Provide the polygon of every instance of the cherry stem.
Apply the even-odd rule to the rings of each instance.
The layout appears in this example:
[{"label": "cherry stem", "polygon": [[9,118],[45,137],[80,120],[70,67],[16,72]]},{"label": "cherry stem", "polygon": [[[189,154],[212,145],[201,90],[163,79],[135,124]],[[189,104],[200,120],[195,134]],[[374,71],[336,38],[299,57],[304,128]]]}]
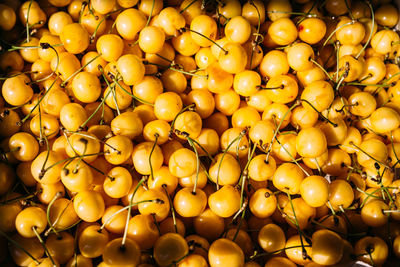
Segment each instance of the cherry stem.
[{"label": "cherry stem", "polygon": [[46,168],[42,169],[42,173],[44,173],[53,167],[57,165],[68,161],[71,162],[73,162],[71,161],[77,158],[84,157],[96,156],[105,154],[103,153],[105,152],[98,152],[100,153],[96,153],[81,155],[79,155],[64,159],[61,160],[53,164],[48,167],[44,167]]},{"label": "cherry stem", "polygon": [[[392,205],[394,202],[392,197],[387,188],[388,187],[385,187],[382,183],[382,181],[379,182],[380,187],[383,191],[384,192],[387,194],[389,201],[389,205]],[[385,170],[383,171],[386,171],[386,167]],[[382,175],[383,177],[383,174]]]},{"label": "cherry stem", "polygon": [[225,54],[228,54],[228,51],[223,48],[223,47],[213,40],[203,34],[198,32],[191,29],[181,28],[181,32],[184,32],[189,31],[197,34],[211,42],[221,49]]},{"label": "cherry stem", "polygon": [[261,35],[262,37],[262,42],[264,38],[264,36],[259,34],[261,23],[261,17],[260,12],[258,8],[254,3],[253,1],[248,2],[255,8],[257,12],[258,18],[257,30],[255,34],[254,32],[255,37],[251,54],[249,65],[250,69],[252,69],[253,56],[256,48],[259,43],[258,44],[258,39]]},{"label": "cherry stem", "polygon": [[[378,191],[382,191],[382,188],[378,188],[373,191],[370,193],[367,192],[357,187],[356,189],[360,192],[367,195],[367,196],[363,201],[360,206],[361,207],[363,207],[368,199],[371,197],[380,200],[378,199],[383,199],[379,197],[374,194],[378,192]],[[382,195],[383,197],[383,192]]]},{"label": "cherry stem", "polygon": [[151,158],[155,148],[156,147],[159,136],[159,134],[157,133],[154,134],[155,139],[150,152],[148,161],[149,161],[150,172],[150,176],[153,180],[154,179],[154,175],[153,170]]},{"label": "cherry stem", "polygon": [[180,110],[176,116],[174,118],[171,123],[170,129],[170,133],[171,135],[174,130],[174,125],[176,120],[178,116],[185,112],[189,110],[190,111],[194,111],[196,107],[197,106],[193,103],[189,105]]},{"label": "cherry stem", "polygon": [[343,112],[345,108],[356,106],[358,106],[358,102],[357,102],[353,104],[343,104],[343,106],[339,109],[335,109],[336,112]]},{"label": "cherry stem", "polygon": [[56,199],[57,200],[62,195],[61,192],[57,192],[53,198],[49,203],[47,207],[46,216],[49,227],[49,230],[46,231],[44,235],[47,237],[51,230],[52,231],[58,236],[59,236],[58,232],[55,230],[54,226],[57,222],[61,216],[63,214],[61,213],[56,219],[53,223],[51,222],[50,217],[50,211],[52,206]]},{"label": "cherry stem", "polygon": [[[372,38],[373,32],[373,30],[375,26],[375,20],[374,11],[372,6],[370,2],[371,1],[365,1],[366,3],[369,7],[371,12],[371,16],[372,24],[371,30],[367,41],[359,52],[356,56],[355,58],[358,59],[363,52],[368,46]],[[346,3],[347,5],[347,0]]]},{"label": "cherry stem", "polygon": [[185,254],[185,255],[180,258],[176,260],[172,261],[173,262],[165,267],[173,267],[178,266],[178,263],[182,261],[182,260],[186,258],[191,254],[190,251],[189,252]]},{"label": "cherry stem", "polygon": [[29,22],[29,17],[31,8],[33,1],[34,0],[30,0],[28,7],[26,18],[26,32],[27,36],[26,37],[26,42],[28,43],[30,40],[30,36],[29,27],[30,29]]},{"label": "cherry stem", "polygon": [[[133,202],[134,197],[136,193],[139,188],[147,179],[144,176],[138,183],[135,188],[130,198],[128,208],[128,213],[127,215],[125,227],[122,242],[122,246],[124,246],[126,241],[127,234],[129,221],[130,219]],[[139,203],[140,202],[136,203],[139,204]]]},{"label": "cherry stem", "polygon": [[291,207],[293,214],[295,225],[299,234],[300,238],[301,246],[302,248],[303,258],[306,259],[307,253],[305,249],[302,236],[303,236],[303,234],[298,223],[297,216],[294,207],[290,193],[287,190],[286,193],[288,197]]},{"label": "cherry stem", "polygon": [[371,250],[367,248],[367,252],[369,256],[371,263],[372,266],[376,266],[373,259],[372,252]]},{"label": "cherry stem", "polygon": [[396,159],[396,163],[393,164],[392,168],[394,169],[397,164],[399,163],[399,159],[395,148],[394,145],[393,136],[392,132],[390,133],[391,145],[392,149]]},{"label": "cherry stem", "polygon": [[[130,203],[128,206],[125,206],[114,213],[109,217],[105,221],[101,226],[99,230],[103,230],[108,223],[117,215],[126,210],[134,206],[144,203],[154,202],[156,203],[160,201],[157,199],[155,200],[145,200],[136,202],[132,202],[132,206]],[[127,226],[124,228],[127,229]],[[130,212],[127,213],[130,214]],[[129,223],[129,220],[128,221]]]},{"label": "cherry stem", "polygon": [[196,194],[197,184],[199,172],[200,166],[199,155],[197,149],[194,144],[192,139],[188,136],[187,135],[187,140],[189,144],[193,149],[195,153],[196,157],[196,178],[194,184],[193,190],[192,193],[195,194]]},{"label": "cherry stem", "polygon": [[257,89],[264,90],[271,90],[280,89],[284,89],[285,87],[283,84],[282,85],[274,87],[262,87],[261,85],[257,86]]},{"label": "cherry stem", "polygon": [[[84,10],[88,4],[85,0],[84,2],[83,0],[81,8],[79,12],[79,16],[78,23],[81,24],[81,22]],[[91,11],[91,9],[89,5],[88,9],[90,13]],[[94,17],[93,11],[91,14],[93,14]]]},{"label": "cherry stem", "polygon": [[35,234],[39,241],[43,247],[45,251],[46,254],[50,260],[53,266],[54,267],[56,267],[57,266],[54,261],[52,257],[47,248],[47,247],[44,242],[37,230],[35,225],[34,227],[33,225],[32,230]]},{"label": "cherry stem", "polygon": [[330,200],[327,201],[328,207],[331,211],[333,216],[337,216],[336,212],[333,207],[330,201]]},{"label": "cherry stem", "polygon": [[78,69],[70,76],[64,81],[62,82],[60,86],[63,87],[65,87],[69,80],[71,80],[74,76],[80,72],[86,67],[100,57],[101,57],[101,54],[96,55],[94,58],[93,58],[90,60],[85,64]]},{"label": "cherry stem", "polygon": [[[399,75],[400,75],[400,72],[398,72],[392,75],[387,78],[386,77],[383,81],[382,79],[383,84],[388,84],[386,83],[395,77]],[[397,83],[397,81],[394,81],[390,84],[391,86],[396,85],[392,83]]]},{"label": "cherry stem", "polygon": [[329,227],[325,225],[320,222],[319,222],[315,220],[313,218],[311,222],[314,224],[324,228],[325,229],[329,230],[336,233],[340,235],[346,235],[346,236],[349,234],[341,232],[336,230],[336,229]]},{"label": "cherry stem", "polygon": [[301,12],[296,12],[282,11],[276,10],[272,10],[270,11],[266,11],[266,13],[273,14],[286,14],[302,16],[309,17],[307,18],[317,17],[317,15],[315,14],[310,14],[308,11],[307,13]]},{"label": "cherry stem", "polygon": [[[203,78],[208,78],[208,75],[202,75],[191,72],[186,71],[179,69],[171,67],[175,65],[176,64],[172,64],[173,62],[168,66],[162,65],[155,63],[150,62],[146,60],[144,60],[143,63],[145,65],[152,65],[156,66],[160,68],[167,69],[169,69],[173,71],[179,72],[186,75],[198,77]],[[194,71],[198,71],[200,70],[196,70]]]},{"label": "cherry stem", "polygon": [[38,108],[41,102],[48,93],[52,88],[57,80],[58,79],[54,79],[54,80],[50,86],[45,92],[42,97],[39,98],[37,103],[35,105],[24,118],[20,121],[22,125],[29,117],[30,117],[36,108]]},{"label": "cherry stem", "polygon": [[346,72],[343,72],[340,78],[338,83],[336,84],[335,91],[338,92],[340,87],[342,84],[345,78],[345,77],[344,73]]},{"label": "cherry stem", "polygon": [[390,166],[389,166],[382,162],[378,160],[374,157],[372,156],[364,150],[355,144],[353,143],[350,144],[355,147],[356,147],[356,148],[367,156],[369,157],[378,163],[382,165],[386,168],[391,169]]},{"label": "cherry stem", "polygon": [[[240,206],[244,205],[243,204],[244,196],[244,183],[245,181],[248,177],[248,170],[251,160],[253,157],[255,153],[257,146],[257,144],[254,144],[252,149],[250,151],[249,149],[248,158],[246,164],[241,174],[239,181],[240,184],[240,182],[242,183],[241,187],[241,191]],[[248,145],[251,147],[251,144]]]},{"label": "cherry stem", "polygon": [[219,189],[219,175],[221,166],[223,161],[226,154],[229,150],[232,145],[236,142],[238,142],[237,146],[238,148],[240,144],[239,140],[247,133],[247,130],[243,130],[241,133],[230,142],[225,150],[224,150],[220,160],[218,164],[217,175],[216,180],[216,184],[217,192]]},{"label": "cherry stem", "polygon": [[180,15],[181,14],[184,12],[191,6],[196,2],[199,0],[192,0],[192,2],[191,2],[180,11]]},{"label": "cherry stem", "polygon": [[26,200],[33,198],[40,192],[38,191],[35,192],[26,196],[22,196],[10,199],[7,199],[1,202],[0,201],[0,206],[2,206],[14,203],[19,201]]},{"label": "cherry stem", "polygon": [[[314,8],[317,5],[318,1],[314,1],[312,5],[306,13],[306,15],[301,18],[297,23],[298,26],[303,20],[305,20],[305,18],[309,17],[310,13]],[[317,17],[317,15],[316,14],[312,14],[316,16],[313,17]]]},{"label": "cherry stem", "polygon": [[[6,50],[10,52],[13,51],[19,50],[32,49],[45,49],[50,48],[50,46],[48,43],[40,43],[40,45],[38,46],[12,46],[10,49]],[[63,46],[62,42],[61,44],[59,44],[51,45],[51,47],[56,47]]]},{"label": "cherry stem", "polygon": [[201,150],[203,150],[206,155],[211,161],[212,162],[214,162],[214,158],[209,153],[197,140],[193,139],[190,140],[201,148]]},{"label": "cherry stem", "polygon": [[87,124],[95,115],[99,110],[102,107],[104,107],[104,103],[106,99],[109,95],[111,92],[111,90],[109,90],[105,96],[104,96],[99,104],[92,114],[88,117],[88,119],[79,126],[79,129],[83,130]]},{"label": "cherry stem", "polygon": [[[334,41],[334,46],[336,53],[336,70],[335,74],[336,80],[335,79],[336,83],[339,79],[339,53],[340,43],[341,42],[337,41],[335,43]],[[333,56],[333,51],[332,54]]]},{"label": "cherry stem", "polygon": [[[47,76],[40,79],[38,80],[32,81],[27,85],[32,85],[32,84],[41,82],[46,80],[53,76],[56,72],[57,68],[58,69],[60,61],[58,52],[57,51],[53,46],[49,45],[48,49],[49,48],[51,49],[55,52],[56,56],[56,65],[53,71],[48,75]],[[43,44],[45,43],[40,43]],[[57,77],[58,79],[58,74]]]},{"label": "cherry stem", "polygon": [[389,87],[392,85],[386,84],[370,84],[364,83],[352,82],[348,82],[350,83],[346,83],[346,85],[350,85],[363,86],[368,86],[383,87]]},{"label": "cherry stem", "polygon": [[300,105],[300,102],[298,101],[296,101],[285,113],[279,123],[276,130],[275,129],[274,134],[269,145],[269,147],[267,151],[266,161],[268,162],[271,150],[272,150],[272,145],[274,140],[276,140],[276,137],[280,128],[282,125],[285,119],[291,111],[295,108]]},{"label": "cherry stem", "polygon": [[[79,157],[78,160],[78,161],[75,166],[74,170],[72,171],[74,174],[78,172],[78,169],[83,159],[83,157]],[[87,150],[87,146],[89,144],[86,142],[85,141],[84,146],[83,154],[85,154]]]},{"label": "cherry stem", "polygon": [[155,4],[155,0],[153,0],[152,3],[152,5],[148,19],[145,26],[146,27],[148,26],[151,20],[153,13]]},{"label": "cherry stem", "polygon": [[134,99],[142,103],[147,105],[154,106],[154,104],[144,100],[134,95],[128,91],[123,87],[121,85],[118,80],[114,76],[113,80],[117,86],[127,94],[133,98]]},{"label": "cherry stem", "polygon": [[329,79],[330,80],[332,81],[333,79],[325,69],[326,68],[324,68],[316,61],[312,58],[308,59],[313,63],[325,73],[325,74]]},{"label": "cherry stem", "polygon": [[[242,225],[244,217],[245,217],[246,208],[249,202],[245,201],[235,216],[233,217],[232,222],[236,219],[239,214],[242,214],[234,236],[232,239],[233,243],[235,241],[238,235]],[[243,186],[244,188],[244,184],[243,182]]]},{"label": "cherry stem", "polygon": [[98,172],[99,173],[103,175],[109,179],[111,180],[114,178],[112,177],[108,174],[107,174],[91,164],[86,161],[82,159],[83,162],[91,168]]},{"label": "cherry stem", "polygon": [[256,253],[248,258],[251,260],[255,258],[267,256],[275,254],[277,254],[286,250],[300,248],[311,247],[311,245],[298,245],[296,246],[286,247],[282,249],[276,250],[271,252],[267,252],[261,253],[260,254]]},{"label": "cherry stem", "polygon": [[4,80],[15,77],[25,74],[35,74],[39,72],[35,71],[24,71],[26,72],[22,72],[10,75],[11,76],[4,77],[0,77],[0,80]]},{"label": "cherry stem", "polygon": [[2,235],[4,237],[11,243],[16,247],[22,251],[30,258],[34,261],[36,265],[40,265],[40,262],[30,253],[23,247],[17,242],[15,241],[9,236],[4,232],[1,229],[0,231],[0,235]]},{"label": "cherry stem", "polygon": [[153,222],[155,225],[159,234],[160,237],[162,234],[158,223],[156,219],[155,213],[152,213],[151,215],[153,219]]},{"label": "cherry stem", "polygon": [[337,127],[339,126],[335,123],[334,123],[331,121],[326,117],[322,115],[322,113],[317,110],[308,100],[304,99],[300,99],[300,101],[306,102],[309,105],[316,111],[323,120],[331,124],[332,126]]},{"label": "cherry stem", "polygon": [[116,10],[110,12],[103,17],[97,25],[95,30],[93,34],[90,37],[90,41],[92,44],[95,38],[96,38],[97,32],[101,24],[108,18],[113,14],[121,11],[125,9],[123,8]]},{"label": "cherry stem", "polygon": [[355,19],[350,8],[349,3],[348,5],[348,0],[346,0],[344,1],[347,9],[349,13],[351,19],[354,20]]},{"label": "cherry stem", "polygon": [[168,187],[164,184],[163,183],[162,187],[168,199],[170,207],[170,209],[172,216],[174,227],[175,233],[178,233],[177,223],[176,219],[175,212],[174,208],[173,203],[169,194],[166,187]]},{"label": "cherry stem", "polygon": [[[40,142],[44,138],[43,133],[42,118],[41,107],[42,106],[38,105],[39,119],[39,138]],[[46,157],[45,164],[47,160],[47,159]],[[48,153],[49,155],[49,150]]]},{"label": "cherry stem", "polygon": [[347,26],[352,25],[356,22],[356,20],[352,20],[349,22],[344,24],[337,28],[333,31],[332,32],[325,41],[322,46],[322,47],[326,46],[326,45],[336,32],[341,29]]},{"label": "cherry stem", "polygon": [[115,88],[116,84],[110,85],[110,84],[106,77],[104,73],[101,68],[102,75],[108,87],[109,87],[112,94],[113,98],[117,113],[119,115],[121,114],[120,111],[118,103],[116,96],[116,93]]},{"label": "cherry stem", "polygon": [[48,159],[50,155],[50,148],[47,137],[44,138],[44,139],[46,143],[46,148],[47,150],[46,157],[43,163],[41,170],[41,172],[43,172],[45,168],[45,166],[47,163]]},{"label": "cherry stem", "polygon": [[129,204],[128,206],[126,206],[120,209],[114,213],[109,217],[104,222],[101,226],[99,230],[100,231],[102,231],[107,224],[116,216],[129,208]]},{"label": "cherry stem", "polygon": [[[279,140],[280,139],[276,139],[277,142],[285,151],[294,163],[303,171],[306,176],[310,176],[310,175],[298,162],[293,156],[287,149]],[[279,130],[278,131],[279,133]]]},{"label": "cherry stem", "polygon": [[400,210],[382,210],[383,213],[400,213]]},{"label": "cherry stem", "polygon": [[112,146],[105,141],[101,140],[95,136],[91,136],[91,135],[80,132],[74,131],[70,131],[66,129],[64,129],[64,132],[77,134],[78,135],[91,139],[95,140],[109,147],[118,153],[122,153],[118,149]]},{"label": "cherry stem", "polygon": [[[241,183],[241,188],[240,207],[241,207],[237,214],[233,217],[232,221],[232,223],[241,212],[242,214],[238,227],[232,240],[233,241],[235,241],[239,233],[245,214],[246,208],[248,204],[248,202],[244,200],[244,192],[245,182],[247,178],[248,180],[248,169],[250,162],[254,155],[255,151],[257,147],[257,144],[253,144],[253,149],[249,150],[248,155],[248,159],[239,179],[239,183]],[[249,146],[251,147],[251,145],[249,142]]]}]

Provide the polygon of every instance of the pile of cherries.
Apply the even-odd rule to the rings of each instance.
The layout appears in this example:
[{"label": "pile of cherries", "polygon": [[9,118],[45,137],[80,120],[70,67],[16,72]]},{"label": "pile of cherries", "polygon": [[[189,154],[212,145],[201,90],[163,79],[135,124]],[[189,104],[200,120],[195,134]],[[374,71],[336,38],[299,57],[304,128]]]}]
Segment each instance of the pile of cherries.
[{"label": "pile of cherries", "polygon": [[110,266],[248,267],[343,266],[359,260],[373,266],[399,266],[400,257],[400,35],[393,29],[399,20],[399,10],[390,0],[327,0],[323,1],[289,0],[47,0],[29,1],[3,0],[0,7],[0,266]]}]

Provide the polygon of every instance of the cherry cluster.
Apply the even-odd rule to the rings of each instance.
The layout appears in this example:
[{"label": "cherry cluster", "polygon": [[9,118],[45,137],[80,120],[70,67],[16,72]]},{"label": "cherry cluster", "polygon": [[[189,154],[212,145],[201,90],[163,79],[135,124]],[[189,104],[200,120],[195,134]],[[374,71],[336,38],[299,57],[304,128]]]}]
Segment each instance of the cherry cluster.
[{"label": "cherry cluster", "polygon": [[398,265],[400,260],[400,34],[394,29],[399,19],[399,9],[389,0],[268,0],[46,0],[28,1],[2,0],[0,11],[0,266],[120,267],[124,266],[249,267],[344,266],[358,260],[373,266]]}]

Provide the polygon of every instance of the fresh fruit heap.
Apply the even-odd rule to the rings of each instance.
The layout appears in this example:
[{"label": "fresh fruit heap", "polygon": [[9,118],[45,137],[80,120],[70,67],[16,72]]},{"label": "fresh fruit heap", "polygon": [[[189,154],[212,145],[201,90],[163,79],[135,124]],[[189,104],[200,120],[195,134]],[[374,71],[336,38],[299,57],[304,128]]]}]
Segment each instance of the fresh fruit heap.
[{"label": "fresh fruit heap", "polygon": [[21,2],[6,0],[0,6],[1,48],[0,60],[1,82],[0,113],[0,265],[16,264],[20,266],[229,266],[305,266],[310,267],[346,264],[358,259],[376,267],[400,261],[400,180],[396,171],[400,166],[400,35],[392,29],[399,19],[398,9],[390,1],[338,0],[315,1],[251,0],[204,1],[200,0],[50,0]]}]

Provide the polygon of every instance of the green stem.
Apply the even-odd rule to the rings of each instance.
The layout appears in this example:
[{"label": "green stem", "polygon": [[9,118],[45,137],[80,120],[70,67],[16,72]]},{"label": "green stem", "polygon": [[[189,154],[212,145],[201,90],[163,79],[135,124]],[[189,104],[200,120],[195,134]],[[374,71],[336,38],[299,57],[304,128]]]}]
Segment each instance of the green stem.
[{"label": "green stem", "polygon": [[73,78],[74,76],[80,72],[87,66],[91,63],[93,62],[100,57],[101,57],[101,54],[99,54],[97,55],[86,63],[86,64],[82,66],[77,70],[70,76],[64,81],[61,83],[61,87],[65,87],[69,80]]},{"label": "green stem", "polygon": [[323,120],[331,124],[332,126],[336,127],[339,126],[335,123],[334,123],[331,121],[326,117],[321,114],[322,113],[318,111],[308,100],[304,99],[301,99],[299,100],[305,102],[315,110]]},{"label": "green stem", "polygon": [[337,31],[347,26],[352,25],[357,21],[353,20],[349,22],[344,24],[337,28],[333,31],[332,32],[325,41],[322,46],[323,47],[325,46]]},{"label": "green stem", "polygon": [[150,13],[147,21],[145,26],[146,28],[149,24],[151,20],[155,4],[155,0],[153,0],[152,3],[152,5]]},{"label": "green stem", "polygon": [[29,17],[31,8],[33,1],[34,0],[30,0],[28,7],[26,19],[26,35],[27,33],[26,39],[27,44],[30,40],[29,23]]},{"label": "green stem", "polygon": [[[220,162],[218,164],[217,175],[216,179],[216,183],[217,191],[219,190],[219,175],[221,166],[223,161],[226,154],[229,150],[230,148],[234,143],[238,141],[245,135],[247,131],[245,130],[242,131],[242,132],[229,143],[227,147],[223,152]],[[237,146],[239,146],[239,141]]]},{"label": "green stem", "polygon": [[128,207],[128,211],[125,228],[124,230],[122,242],[122,246],[124,246],[126,241],[128,228],[127,226],[128,226],[131,214],[131,212],[133,204],[133,200],[136,193],[140,186],[144,183],[146,179],[143,177],[139,182],[135,188],[130,199]]},{"label": "green stem", "polygon": [[57,200],[60,196],[61,198],[61,194],[62,193],[58,192],[56,194],[50,202],[47,207],[47,209],[46,216],[49,227],[49,231],[48,230],[45,234],[46,237],[48,234],[48,232],[51,231],[53,231],[58,237],[59,235],[55,229],[54,226],[57,220],[57,219],[52,223],[50,219],[50,211],[52,206],[56,199]]},{"label": "green stem", "polygon": [[119,81],[114,77],[113,81],[115,82],[117,86],[127,94],[133,98],[134,99],[144,104],[151,105],[149,106],[154,106],[154,104],[139,98],[136,96],[135,96],[129,92],[124,88],[120,85]]},{"label": "green stem", "polygon": [[196,177],[193,189],[193,194],[196,194],[197,183],[199,172],[200,166],[199,155],[197,150],[194,144],[192,139],[188,136],[187,135],[187,139],[189,144],[193,149],[195,153],[196,157]]},{"label": "green stem", "polygon": [[208,37],[201,33],[190,29],[182,28],[181,31],[184,32],[189,31],[197,34],[211,42],[221,49],[225,54],[228,54],[228,51],[226,50],[220,45],[216,42],[212,40]]},{"label": "green stem", "polygon": [[[375,20],[374,11],[372,6],[370,2],[371,1],[365,1],[369,7],[371,12],[372,21],[372,25],[370,33],[367,41],[359,52],[356,56],[355,58],[358,59],[363,52],[368,46],[372,38],[373,32],[373,30],[375,26]],[[347,5],[347,0],[346,3]]]},{"label": "green stem", "polygon": [[34,261],[36,265],[40,265],[40,262],[30,253],[23,247],[4,232],[1,229],[0,231],[0,235],[2,235],[4,237],[11,243],[16,247],[22,251],[30,258]]},{"label": "green stem", "polygon": [[46,254],[50,260],[53,266],[54,267],[56,267],[57,266],[54,261],[45,244],[39,233],[37,231],[36,227],[34,226],[33,225],[32,229],[39,241],[43,247],[45,251]]},{"label": "green stem", "polygon": [[162,186],[162,187],[164,191],[167,196],[169,203],[173,221],[175,233],[178,233],[177,221],[176,220],[175,212],[174,208],[173,203],[169,194],[166,188],[167,187],[164,183]]},{"label": "green stem", "polygon": [[299,234],[300,238],[300,239],[302,250],[304,260],[307,255],[307,253],[305,249],[303,241],[302,232],[299,226],[297,217],[292,200],[291,196],[289,192],[286,192],[287,195],[290,203],[293,214],[294,219],[295,223],[295,225]]},{"label": "green stem", "polygon": [[180,15],[181,14],[184,12],[191,6],[196,2],[199,0],[192,0],[192,2],[191,2],[185,7],[180,11]]},{"label": "green stem", "polygon": [[311,58],[310,59],[311,63],[312,62],[318,67],[322,70],[329,79],[330,80],[332,81],[333,80],[331,76],[329,74],[318,62]]},{"label": "green stem", "polygon": [[154,134],[155,139],[150,152],[148,162],[149,160],[150,174],[151,179],[154,179],[154,175],[153,170],[151,158],[155,148],[156,147],[159,136],[159,134],[157,133]]}]

